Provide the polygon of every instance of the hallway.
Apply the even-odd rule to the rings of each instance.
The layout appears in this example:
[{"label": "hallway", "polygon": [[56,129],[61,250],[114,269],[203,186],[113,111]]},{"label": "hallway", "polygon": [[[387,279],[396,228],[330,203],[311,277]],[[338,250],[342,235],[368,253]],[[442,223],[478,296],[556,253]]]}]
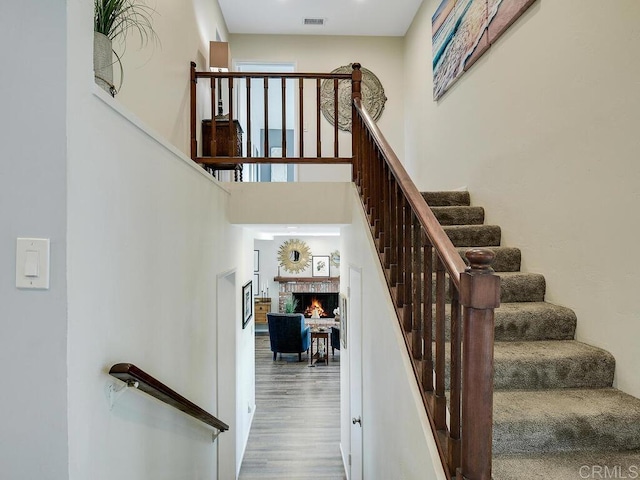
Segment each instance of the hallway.
[{"label": "hallway", "polygon": [[241,480],[264,479],[312,479],[345,480],[340,450],[340,383],[339,350],[331,357],[329,365],[320,365],[310,368],[305,354],[301,363],[297,361],[298,355],[284,355],[273,362],[268,335],[256,335],[256,411],[239,477]]}]

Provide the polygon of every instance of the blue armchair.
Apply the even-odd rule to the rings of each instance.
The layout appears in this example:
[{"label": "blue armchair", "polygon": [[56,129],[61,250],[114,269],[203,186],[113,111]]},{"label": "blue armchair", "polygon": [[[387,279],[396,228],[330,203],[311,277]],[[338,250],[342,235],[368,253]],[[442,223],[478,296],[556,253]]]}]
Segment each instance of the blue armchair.
[{"label": "blue armchair", "polygon": [[273,360],[275,361],[278,353],[297,353],[300,361],[302,361],[301,353],[309,350],[310,344],[310,327],[305,326],[303,314],[293,314],[267,313],[271,350],[273,353]]}]

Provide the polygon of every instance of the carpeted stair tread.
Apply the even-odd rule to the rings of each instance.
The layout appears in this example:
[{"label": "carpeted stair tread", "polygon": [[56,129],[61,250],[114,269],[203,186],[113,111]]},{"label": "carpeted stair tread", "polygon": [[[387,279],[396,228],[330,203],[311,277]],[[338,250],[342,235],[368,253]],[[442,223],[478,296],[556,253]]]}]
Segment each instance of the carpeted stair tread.
[{"label": "carpeted stair tread", "polygon": [[[500,299],[501,303],[522,302],[543,302],[546,288],[546,283],[543,275],[533,273],[517,272],[497,272],[496,274],[500,277],[501,291]],[[436,297],[436,274],[432,274],[432,289],[434,302]],[[449,291],[451,283],[447,281],[445,285],[445,292],[447,301],[451,301]]]},{"label": "carpeted stair tread", "polygon": [[640,449],[631,451],[607,452],[581,452],[505,455],[499,455],[493,458],[493,467],[492,476],[493,480],[521,480],[525,478],[529,480],[573,480],[607,478],[611,479],[640,478]]},{"label": "carpeted stair tread", "polygon": [[442,191],[440,192],[422,192],[423,197],[430,207],[441,206],[466,206],[470,205],[470,196],[468,191]]},{"label": "carpeted stair tread", "polygon": [[558,341],[512,342],[496,342],[494,352],[494,389],[523,389],[532,390],[568,388],[604,388],[612,386],[615,368],[615,359],[609,352],[574,340],[562,340]]},{"label": "carpeted stair tread", "polygon": [[[521,266],[521,252],[519,248],[498,246],[487,246],[483,249],[492,250],[496,255],[492,267],[497,272],[516,272],[520,270]],[[465,252],[474,247],[468,246],[466,247],[458,247],[457,249],[462,258],[465,259]]]},{"label": "carpeted stair tread", "polygon": [[543,302],[546,288],[546,282],[543,275],[534,273],[516,272],[496,272],[501,280],[501,303],[524,302]]},{"label": "carpeted stair tread", "polygon": [[456,247],[474,247],[499,246],[501,241],[501,230],[499,226],[493,225],[454,225],[450,226],[442,226],[445,232]]},{"label": "carpeted stair tread", "polygon": [[484,223],[484,208],[476,206],[441,206],[439,207],[431,207],[431,209],[439,223],[442,225],[480,225]]},{"label": "carpeted stair tread", "polygon": [[498,390],[494,392],[493,455],[508,453],[531,453],[581,451],[611,451],[640,449],[640,400],[613,388],[601,389],[571,389],[528,391],[503,391]]},{"label": "carpeted stair tread", "polygon": [[575,313],[571,309],[546,302],[518,302],[514,303],[503,303],[495,311],[495,341],[526,341],[549,340],[570,340],[574,339],[577,320]]},{"label": "carpeted stair tread", "polygon": [[[515,303],[503,303],[495,311],[495,340],[499,342],[518,341],[564,340],[574,340],[576,321],[575,313],[571,309],[546,302],[517,302]],[[450,327],[450,309],[445,309],[445,324],[446,340],[449,341]],[[432,308],[432,317],[435,323],[435,304]]]}]

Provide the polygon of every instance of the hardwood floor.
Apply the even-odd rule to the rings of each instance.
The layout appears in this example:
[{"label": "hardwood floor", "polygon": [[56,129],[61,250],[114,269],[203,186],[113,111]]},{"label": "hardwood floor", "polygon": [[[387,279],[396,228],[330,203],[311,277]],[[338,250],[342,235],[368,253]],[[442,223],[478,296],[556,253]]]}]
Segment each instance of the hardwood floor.
[{"label": "hardwood floor", "polygon": [[256,411],[239,477],[241,480],[264,479],[307,479],[346,480],[340,452],[340,405],[339,350],[332,356],[328,365],[308,366],[308,357],[303,353],[303,362],[298,362],[298,355],[279,355],[276,361],[272,360],[268,335],[256,335]]}]

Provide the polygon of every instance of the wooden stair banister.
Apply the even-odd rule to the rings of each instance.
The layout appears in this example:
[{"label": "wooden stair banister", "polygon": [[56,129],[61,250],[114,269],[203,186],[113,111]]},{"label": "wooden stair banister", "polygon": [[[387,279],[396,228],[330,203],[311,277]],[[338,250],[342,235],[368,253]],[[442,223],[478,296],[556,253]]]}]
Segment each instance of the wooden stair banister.
[{"label": "wooden stair banister", "polygon": [[[353,106],[353,179],[359,192],[391,294],[409,354],[445,472],[450,479],[491,480],[493,385],[494,309],[499,306],[500,281],[490,267],[495,255],[489,250],[476,249],[466,252],[468,268],[385,138],[362,104],[358,72],[360,65],[354,64],[352,92]],[[446,330],[445,319],[447,276],[449,280],[450,336],[449,388],[446,384]],[[451,417],[447,424],[447,409]],[[450,399],[447,404],[447,389]]]}]

